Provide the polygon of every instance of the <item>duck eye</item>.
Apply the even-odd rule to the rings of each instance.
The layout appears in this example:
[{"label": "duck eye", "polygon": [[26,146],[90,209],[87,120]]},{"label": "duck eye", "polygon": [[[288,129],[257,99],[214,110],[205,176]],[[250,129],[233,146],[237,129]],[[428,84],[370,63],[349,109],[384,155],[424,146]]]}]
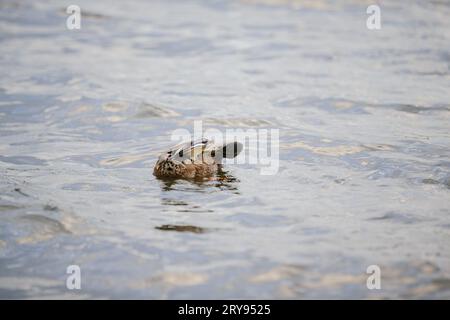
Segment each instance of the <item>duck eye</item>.
[{"label": "duck eye", "polygon": [[183,151],[182,149],[179,153],[179,156],[182,157],[183,157]]}]

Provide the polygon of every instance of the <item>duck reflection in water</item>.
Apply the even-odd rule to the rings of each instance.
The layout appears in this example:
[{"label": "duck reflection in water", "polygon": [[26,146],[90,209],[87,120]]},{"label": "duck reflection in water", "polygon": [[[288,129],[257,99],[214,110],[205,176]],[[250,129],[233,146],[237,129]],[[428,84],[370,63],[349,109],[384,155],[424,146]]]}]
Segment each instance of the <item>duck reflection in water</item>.
[{"label": "duck reflection in water", "polygon": [[[239,194],[238,187],[239,180],[227,172],[220,168],[214,176],[200,180],[193,180],[189,181],[176,179],[165,179],[161,180],[161,187],[165,196],[161,198],[162,205],[172,208],[171,210],[176,209],[176,212],[193,213],[209,213],[214,210],[203,208],[199,205],[191,204],[183,197],[181,200],[179,196],[174,197],[177,191],[186,192],[194,192],[207,193],[212,191],[229,190],[234,194]],[[212,229],[201,227],[196,225],[172,224],[162,224],[164,225],[155,226],[155,229],[162,231],[172,231],[186,233],[202,234],[212,230]],[[167,197],[168,193],[172,196]]]},{"label": "duck reflection in water", "polygon": [[240,194],[238,190],[238,186],[239,180],[227,171],[223,170],[220,166],[217,171],[213,176],[205,178],[192,180],[183,180],[171,178],[167,178],[161,179],[160,177],[162,191],[174,191],[176,190],[181,191],[202,192],[206,192],[214,190],[210,188],[217,188],[221,190],[226,190],[233,191],[234,194]]}]

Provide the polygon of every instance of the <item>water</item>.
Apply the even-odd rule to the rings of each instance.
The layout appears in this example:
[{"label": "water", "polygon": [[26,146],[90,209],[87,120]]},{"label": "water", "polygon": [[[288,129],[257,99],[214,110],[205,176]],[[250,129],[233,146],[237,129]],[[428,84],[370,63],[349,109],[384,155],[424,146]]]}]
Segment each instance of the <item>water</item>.
[{"label": "water", "polygon": [[[382,3],[382,29],[375,32],[366,29],[366,1],[229,1],[130,1],[117,3],[77,1],[82,10],[82,30],[67,31],[65,8],[58,2],[8,1],[0,2],[0,298],[285,298],[450,298],[450,157],[450,4],[445,1],[393,1]],[[157,181],[151,171],[159,153],[172,144],[170,134],[177,128],[193,129],[194,120],[203,120],[205,128],[280,129],[280,168],[275,176],[260,175],[261,165],[227,166],[223,178],[202,183]],[[66,289],[66,269],[70,265],[81,266],[81,290]],[[380,266],[382,290],[367,290],[367,266]]]}]

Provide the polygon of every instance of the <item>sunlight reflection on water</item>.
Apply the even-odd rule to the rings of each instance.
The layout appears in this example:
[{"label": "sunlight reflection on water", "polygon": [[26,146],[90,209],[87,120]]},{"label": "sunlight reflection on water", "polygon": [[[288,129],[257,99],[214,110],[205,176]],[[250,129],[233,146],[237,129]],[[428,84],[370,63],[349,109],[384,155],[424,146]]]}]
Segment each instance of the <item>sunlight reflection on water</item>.
[{"label": "sunlight reflection on water", "polygon": [[[392,1],[382,6],[383,28],[375,32],[365,29],[366,1],[248,1],[128,1],[112,6],[102,1],[77,1],[83,12],[82,29],[75,32],[65,30],[65,12],[59,2],[5,1],[1,2],[0,158],[0,298],[90,298],[448,298],[450,294],[449,215],[450,186],[449,79],[450,61],[450,6],[446,3]],[[280,170],[275,176],[262,176],[257,165],[229,166],[217,178],[201,182],[156,180],[151,171],[159,153],[172,144],[169,137],[176,128],[192,129],[193,121],[202,119],[206,128],[280,128]],[[66,291],[65,269],[69,264],[80,264],[85,280],[81,294]],[[381,266],[384,290],[366,290],[366,267],[373,264]]]}]

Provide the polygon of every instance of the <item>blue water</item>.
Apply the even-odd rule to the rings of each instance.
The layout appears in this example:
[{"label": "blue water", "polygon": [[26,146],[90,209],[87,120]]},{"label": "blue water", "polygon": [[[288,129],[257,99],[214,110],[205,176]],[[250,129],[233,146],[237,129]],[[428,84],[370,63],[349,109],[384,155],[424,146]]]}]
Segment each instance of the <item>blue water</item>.
[{"label": "blue water", "polygon": [[[321,298],[450,298],[450,19],[450,4],[445,1],[391,1],[381,3],[381,30],[366,29],[366,1],[198,1],[76,1],[82,12],[81,30],[67,30],[65,7],[61,2],[9,1],[0,2],[0,298],[272,298],[276,299]],[[224,179],[197,183],[187,181],[163,182],[151,175],[158,154],[173,144],[171,134],[178,128],[193,130],[194,120],[203,120],[205,128],[280,129],[280,163],[277,175],[261,176],[260,164],[228,165]],[[81,267],[81,290],[66,289],[66,269],[70,264]],[[381,290],[368,290],[366,268],[377,264],[381,271]]]}]

